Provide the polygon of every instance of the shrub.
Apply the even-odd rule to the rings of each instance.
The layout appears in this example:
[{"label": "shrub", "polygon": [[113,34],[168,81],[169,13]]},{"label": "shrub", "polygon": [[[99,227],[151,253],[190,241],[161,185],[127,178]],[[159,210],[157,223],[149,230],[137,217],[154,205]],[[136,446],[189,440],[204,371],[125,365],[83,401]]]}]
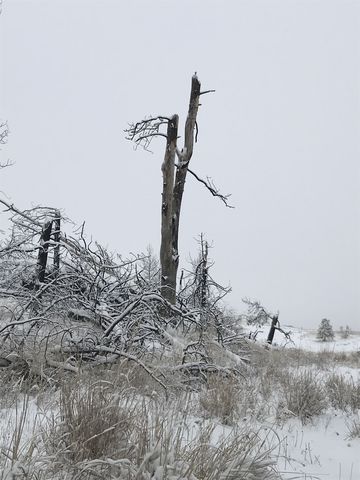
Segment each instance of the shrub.
[{"label": "shrub", "polygon": [[135,413],[121,405],[109,388],[99,382],[92,385],[83,386],[71,384],[63,384],[60,399],[60,413],[63,421],[60,433],[65,442],[64,449],[72,461],[89,460],[124,453],[128,447],[128,442]]},{"label": "shrub", "polygon": [[206,388],[201,393],[199,399],[201,407],[203,408],[208,415],[218,417],[223,424],[228,425],[233,424],[239,409],[239,405],[241,397],[239,385],[237,380],[233,378],[224,378],[219,375],[216,375],[209,378]]},{"label": "shrub", "polygon": [[326,389],[331,405],[335,408],[345,411],[350,410],[354,412],[360,409],[360,382],[355,383],[353,379],[347,379],[342,375],[337,374],[333,374],[326,380],[325,385]]},{"label": "shrub", "polygon": [[257,432],[249,430],[245,430],[241,432],[236,432],[232,435],[219,441],[216,445],[212,445],[211,437],[214,429],[208,428],[203,431],[185,450],[184,454],[185,464],[187,466],[186,477],[183,470],[181,476],[172,478],[176,478],[196,480],[246,479],[259,480],[275,480],[280,478],[276,471],[274,460],[272,457],[272,448],[269,444],[268,438],[262,439],[261,432]]},{"label": "shrub", "polygon": [[318,378],[310,371],[305,371],[298,374],[293,374],[290,372],[284,372],[280,380],[283,392],[286,408],[289,412],[299,417],[304,424],[313,417],[322,413],[326,409],[327,405],[324,393],[324,390]]},{"label": "shrub", "polygon": [[255,391],[256,386],[249,379],[230,377],[224,377],[217,374],[211,376],[208,381],[206,388],[201,393],[199,399],[200,405],[209,416],[218,418],[225,425],[232,425],[240,415],[247,415],[250,411],[254,415],[257,405],[258,397]]},{"label": "shrub", "polygon": [[334,340],[334,333],[333,328],[329,320],[325,318],[322,320],[318,329],[317,336],[318,339],[323,342],[330,341]]}]

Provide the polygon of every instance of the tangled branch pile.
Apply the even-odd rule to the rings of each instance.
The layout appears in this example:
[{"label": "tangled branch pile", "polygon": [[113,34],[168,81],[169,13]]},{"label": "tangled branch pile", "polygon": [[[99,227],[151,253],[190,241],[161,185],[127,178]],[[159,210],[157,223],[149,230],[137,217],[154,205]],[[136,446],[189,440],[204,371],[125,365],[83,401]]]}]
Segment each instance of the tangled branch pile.
[{"label": "tangled branch pile", "polygon": [[9,239],[3,241],[0,248],[0,283],[1,311],[0,332],[3,348],[2,357],[7,352],[32,351],[32,356],[42,354],[48,366],[60,366],[71,371],[77,371],[79,360],[88,364],[111,363],[122,357],[137,362],[165,388],[165,384],[146,366],[147,359],[164,355],[177,361],[166,369],[200,375],[210,371],[236,372],[244,363],[238,348],[239,337],[218,306],[218,301],[227,291],[215,283],[207,285],[206,291],[198,285],[202,280],[201,260],[193,272],[186,273],[176,306],[172,305],[161,294],[159,264],[151,254],[134,256],[127,259],[109,252],[99,244],[86,239],[83,226],[69,235],[60,230],[60,214],[57,210],[39,207],[28,211],[21,211],[10,205],[6,206],[11,213],[12,231]]}]

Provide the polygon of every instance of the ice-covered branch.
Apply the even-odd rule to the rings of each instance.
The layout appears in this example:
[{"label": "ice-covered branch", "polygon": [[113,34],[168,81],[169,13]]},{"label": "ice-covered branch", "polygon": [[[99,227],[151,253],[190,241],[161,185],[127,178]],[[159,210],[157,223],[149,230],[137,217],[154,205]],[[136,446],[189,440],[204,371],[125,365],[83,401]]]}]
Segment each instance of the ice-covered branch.
[{"label": "ice-covered branch", "polygon": [[167,138],[167,135],[160,130],[163,125],[167,125],[170,120],[169,118],[162,116],[155,117],[150,117],[136,123],[130,123],[128,128],[124,130],[126,134],[126,139],[134,142],[136,147],[141,146],[145,150],[150,152],[149,147],[153,138],[159,136]]},{"label": "ice-covered branch", "polygon": [[230,205],[228,202],[228,200],[231,195],[231,194],[224,195],[220,193],[218,189],[213,182],[208,176],[206,180],[205,180],[201,178],[194,172],[188,168],[188,172],[198,181],[204,185],[210,192],[214,197],[218,197],[225,205],[226,207],[230,208],[234,208],[234,206]]}]

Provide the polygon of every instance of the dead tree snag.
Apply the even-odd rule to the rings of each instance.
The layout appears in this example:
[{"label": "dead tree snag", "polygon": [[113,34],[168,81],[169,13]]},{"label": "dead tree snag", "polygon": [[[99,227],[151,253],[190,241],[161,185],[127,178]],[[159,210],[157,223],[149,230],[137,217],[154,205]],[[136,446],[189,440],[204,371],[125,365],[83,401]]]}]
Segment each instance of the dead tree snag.
[{"label": "dead tree snag", "polygon": [[44,225],[42,231],[40,239],[40,245],[38,254],[37,267],[37,288],[39,288],[41,283],[43,283],[45,279],[45,275],[47,262],[48,252],[52,227],[52,221],[47,221]]},{"label": "dead tree snag", "polygon": [[[154,137],[161,136],[166,138],[166,148],[162,166],[163,184],[161,218],[161,244],[160,251],[161,273],[161,287],[163,297],[170,303],[174,305],[176,301],[176,281],[179,262],[179,251],[178,244],[180,216],[184,189],[187,173],[190,173],[211,192],[213,196],[217,196],[229,207],[227,202],[229,195],[221,195],[210,179],[206,181],[202,179],[189,169],[189,163],[193,154],[194,144],[197,140],[197,118],[200,96],[215,90],[201,91],[201,84],[196,75],[192,77],[189,107],[185,126],[184,143],[183,148],[179,149],[177,144],[178,138],[178,115],[174,115],[170,118],[162,116],[148,118],[140,122],[131,125],[125,131],[128,139],[134,141],[137,146],[142,146],[145,150],[149,150],[149,145]],[[167,134],[161,132],[161,127],[167,123]]]}]

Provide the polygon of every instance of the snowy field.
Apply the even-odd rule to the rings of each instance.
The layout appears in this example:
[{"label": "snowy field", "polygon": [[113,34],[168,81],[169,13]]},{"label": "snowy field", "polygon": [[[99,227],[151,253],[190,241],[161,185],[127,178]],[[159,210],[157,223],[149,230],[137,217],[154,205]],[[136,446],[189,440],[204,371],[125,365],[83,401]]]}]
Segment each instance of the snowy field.
[{"label": "snowy field", "polygon": [[[352,415],[331,409],[324,414],[318,417],[308,425],[302,425],[298,419],[288,419],[278,432],[283,438],[284,445],[283,468],[285,472],[290,468],[294,473],[294,477],[289,473],[285,474],[284,478],[296,478],[296,474],[303,472],[305,479],[360,480],[360,438],[349,440],[348,435],[348,425],[354,420]],[[357,354],[360,358],[360,332],[352,332],[348,338],[344,339],[339,332],[335,332],[334,341],[322,342],[317,339],[317,330],[303,329],[292,326],[282,325],[283,331],[290,332],[291,343],[281,334],[276,332],[274,342],[274,348],[292,348],[310,352],[349,353]],[[354,382],[360,382],[360,368],[330,362],[320,374],[323,378],[329,372],[334,373]],[[266,343],[269,326],[260,328],[255,340],[261,343]],[[251,326],[244,329],[251,331]],[[359,418],[359,410],[356,417]]]},{"label": "snowy field", "polygon": [[[353,387],[352,394],[360,398],[360,375],[359,371],[360,335],[353,332],[346,340],[337,335],[334,342],[318,342],[315,331],[283,326],[284,331],[291,331],[292,342],[284,342],[281,333],[276,333],[273,346],[269,350],[262,348],[268,332],[268,326],[259,332],[253,345],[261,352],[260,366],[244,390],[236,390],[238,406],[232,421],[224,420],[220,413],[222,404],[211,411],[209,396],[216,389],[216,385],[204,392],[178,393],[175,405],[167,400],[156,403],[156,414],[164,417],[169,436],[175,444],[180,435],[183,449],[197,442],[197,449],[204,440],[204,432],[210,432],[206,438],[213,446],[217,463],[226,450],[223,444],[229,439],[250,438],[249,432],[255,432],[256,441],[252,440],[249,456],[261,462],[257,456],[266,447],[271,453],[272,461],[276,463],[277,477],[269,477],[261,473],[252,477],[245,468],[237,477],[230,476],[230,470],[222,476],[186,476],[180,467],[172,466],[173,475],[167,475],[156,454],[149,460],[146,472],[133,472],[133,476],[107,476],[100,474],[96,478],[129,478],[161,480],[190,480],[213,479],[265,480],[269,478],[280,478],[284,480],[360,480],[360,434],[351,436],[351,426],[360,424],[359,408],[337,407],[328,403],[322,411],[308,419],[301,418],[301,413],[294,413],[271,382],[276,382],[276,377],[288,376],[290,390],[293,380],[309,374],[317,382],[323,384],[336,378]],[[25,394],[19,382],[7,390],[2,386],[0,409],[0,480],[45,479],[63,480],[95,478],[91,476],[76,476],[70,473],[39,476],[39,472],[49,469],[57,456],[49,456],[48,447],[44,447],[59,429],[61,395],[56,391],[44,391],[35,385]],[[147,386],[135,398],[151,403],[158,395],[155,391],[149,396]],[[233,400],[234,391],[230,387],[228,395],[220,391],[220,404]],[[301,395],[310,397],[314,392],[305,389]],[[150,419],[155,413],[149,408],[146,414]],[[51,447],[60,449],[61,442]],[[267,378],[272,375],[273,379],[267,383]],[[219,441],[223,446],[216,450]],[[100,372],[99,382],[104,381]],[[155,466],[150,468],[151,461]],[[81,386],[81,391],[87,387]]]},{"label": "snowy field", "polygon": [[[332,352],[347,352],[360,351],[360,331],[351,332],[348,338],[342,338],[341,332],[335,331],[334,341],[321,342],[317,338],[317,329],[304,329],[288,325],[281,325],[283,330],[290,333],[291,341],[287,340],[281,333],[276,332],[273,343],[275,346],[291,348],[299,348],[306,351],[319,352],[327,351]],[[267,325],[260,328],[256,337],[256,341],[265,342],[269,331],[269,326]],[[249,332],[254,330],[254,327],[244,326],[244,330]]]}]

